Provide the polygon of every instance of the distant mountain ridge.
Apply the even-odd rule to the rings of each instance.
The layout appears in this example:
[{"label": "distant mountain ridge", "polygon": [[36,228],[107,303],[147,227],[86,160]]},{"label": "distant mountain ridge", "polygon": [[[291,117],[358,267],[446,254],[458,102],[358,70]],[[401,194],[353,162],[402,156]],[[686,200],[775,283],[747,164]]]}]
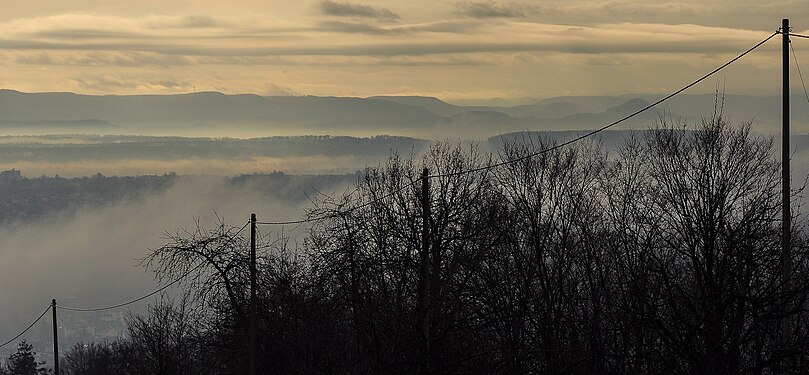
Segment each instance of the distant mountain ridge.
[{"label": "distant mountain ridge", "polygon": [[202,123],[225,124],[264,124],[280,126],[287,125],[314,125],[329,124],[337,128],[344,126],[360,127],[371,126],[405,126],[424,127],[437,120],[438,116],[422,108],[402,105],[388,101],[356,98],[321,97],[264,97],[250,94],[230,95],[212,92],[171,95],[96,96],[68,93],[24,93],[3,89],[0,93],[0,122],[75,121],[99,120],[126,126],[151,125],[158,124],[188,126]]},{"label": "distant mountain ridge", "polygon": [[[11,90],[0,90],[0,131],[23,133],[65,132],[108,134],[166,134],[189,135],[202,133],[228,137],[233,131],[250,131],[252,136],[288,134],[345,134],[360,135],[391,134],[431,138],[467,136],[481,138],[512,131],[573,130],[598,128],[636,111],[659,99],[656,95],[556,97],[538,100],[534,103],[507,107],[454,105],[433,97],[409,96],[340,97],[231,95],[214,92],[166,95],[99,96],[69,93],[27,93]],[[698,121],[701,116],[710,116],[717,102],[713,94],[689,95],[679,95],[621,125],[626,129],[651,127],[662,117],[690,122]],[[764,127],[776,127],[780,117],[780,96],[763,96],[727,95],[719,105],[733,121],[753,121]],[[793,117],[796,124],[809,123],[809,105],[794,98]]]}]

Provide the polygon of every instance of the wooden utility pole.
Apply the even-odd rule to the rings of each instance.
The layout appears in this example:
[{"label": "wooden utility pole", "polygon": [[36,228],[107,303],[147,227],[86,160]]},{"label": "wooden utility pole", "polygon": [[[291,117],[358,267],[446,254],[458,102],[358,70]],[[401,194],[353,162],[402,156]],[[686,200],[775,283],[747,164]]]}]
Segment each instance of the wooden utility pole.
[{"label": "wooden utility pole", "polygon": [[420,274],[419,297],[421,325],[423,337],[425,341],[422,366],[422,374],[431,374],[432,350],[431,319],[432,311],[430,293],[431,289],[430,260],[430,219],[431,215],[430,204],[429,170],[425,167],[422,172],[421,200],[422,212],[422,242],[420,258]]},{"label": "wooden utility pole", "polygon": [[[782,270],[783,286],[787,292],[791,284],[792,260],[790,242],[791,229],[790,200],[790,127],[790,114],[789,61],[789,34],[790,30],[789,19],[783,19],[781,31],[782,37],[782,151]],[[784,350],[788,350],[791,346],[792,331],[791,316],[784,316],[782,324],[782,344]],[[785,306],[786,314],[791,307],[791,299],[787,299]]]},{"label": "wooden utility pole", "polygon": [[56,300],[52,298],[52,305],[51,303],[52,312],[53,334],[53,347],[54,353],[53,357],[54,363],[54,374],[59,375],[59,351],[58,340],[57,325]]},{"label": "wooden utility pole", "polygon": [[256,361],[257,331],[256,317],[257,313],[256,298],[256,214],[252,212],[250,219],[251,232],[250,249],[250,282],[251,286],[250,293],[250,321],[249,334],[250,346],[249,350],[250,372],[251,375],[256,375]]}]

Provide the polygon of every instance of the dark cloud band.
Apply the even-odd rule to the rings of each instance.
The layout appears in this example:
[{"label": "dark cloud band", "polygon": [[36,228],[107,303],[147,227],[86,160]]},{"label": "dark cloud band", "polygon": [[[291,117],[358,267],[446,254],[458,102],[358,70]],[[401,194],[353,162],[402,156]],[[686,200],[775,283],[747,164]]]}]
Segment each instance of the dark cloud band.
[{"label": "dark cloud band", "polygon": [[378,8],[366,5],[345,3],[337,2],[328,0],[324,0],[320,4],[322,12],[327,15],[345,17],[359,17],[385,19],[399,19],[399,15],[390,10],[382,8]]},{"label": "dark cloud band", "polygon": [[518,4],[514,3],[506,4],[499,4],[492,2],[464,2],[456,4],[457,13],[466,17],[479,18],[519,18],[531,16],[539,13],[537,8],[528,4]]}]

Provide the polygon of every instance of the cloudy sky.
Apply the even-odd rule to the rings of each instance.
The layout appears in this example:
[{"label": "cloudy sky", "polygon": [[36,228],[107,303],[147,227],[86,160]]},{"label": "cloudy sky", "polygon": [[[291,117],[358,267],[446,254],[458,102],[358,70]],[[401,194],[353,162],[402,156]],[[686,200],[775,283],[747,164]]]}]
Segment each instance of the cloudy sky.
[{"label": "cloudy sky", "polygon": [[[341,96],[400,95],[427,95],[449,100],[534,97],[671,92],[770,35],[780,26],[781,18],[790,17],[797,32],[809,29],[809,7],[806,0],[768,1],[732,0],[714,1],[684,0],[611,1],[581,0],[515,1],[335,0],[194,0],[70,0],[27,0],[4,5],[0,20],[0,87],[30,92],[65,91],[95,94],[178,93],[201,91],[271,95],[332,95]],[[774,94],[779,90],[779,44],[775,39],[721,75],[729,92]],[[809,68],[809,39],[794,41],[797,54]],[[714,90],[715,80],[696,89],[703,92]]]}]

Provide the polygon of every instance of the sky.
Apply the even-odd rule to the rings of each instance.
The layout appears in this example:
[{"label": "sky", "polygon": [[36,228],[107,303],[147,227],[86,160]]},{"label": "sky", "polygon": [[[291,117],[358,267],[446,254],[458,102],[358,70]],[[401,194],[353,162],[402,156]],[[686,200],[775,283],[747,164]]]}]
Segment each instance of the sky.
[{"label": "sky", "polygon": [[[271,95],[364,96],[381,95],[425,95],[457,102],[496,98],[512,100],[569,95],[611,95],[631,93],[663,93],[675,90],[772,34],[785,17],[791,18],[797,32],[809,31],[809,7],[806,0],[764,1],[735,0],[709,1],[548,0],[544,1],[309,0],[297,1],[261,0],[144,0],[132,1],[88,0],[27,0],[4,5],[0,18],[0,87],[28,92],[65,91],[92,94],[164,94],[209,91]],[[729,92],[775,94],[780,88],[780,43],[772,41],[722,74]],[[809,39],[794,42],[798,58],[809,62]],[[707,93],[715,88],[714,81],[697,89]]]}]

